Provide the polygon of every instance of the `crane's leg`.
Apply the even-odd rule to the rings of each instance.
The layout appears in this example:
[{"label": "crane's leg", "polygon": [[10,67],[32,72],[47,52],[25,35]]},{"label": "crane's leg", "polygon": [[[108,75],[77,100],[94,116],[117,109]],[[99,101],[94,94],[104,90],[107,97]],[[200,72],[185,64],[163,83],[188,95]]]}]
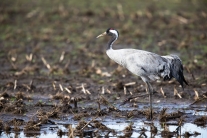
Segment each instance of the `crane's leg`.
[{"label": "crane's leg", "polygon": [[150,110],[150,119],[152,120],[153,119],[152,108],[152,97],[153,89],[149,82],[146,82],[146,89],[149,94],[149,98]]}]

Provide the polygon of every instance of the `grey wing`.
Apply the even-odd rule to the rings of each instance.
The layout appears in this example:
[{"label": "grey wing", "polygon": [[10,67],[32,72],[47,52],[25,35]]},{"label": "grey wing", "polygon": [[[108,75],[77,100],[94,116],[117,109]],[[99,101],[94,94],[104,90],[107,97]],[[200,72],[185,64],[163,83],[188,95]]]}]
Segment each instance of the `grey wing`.
[{"label": "grey wing", "polygon": [[144,81],[153,81],[160,78],[170,74],[169,68],[164,59],[160,56],[154,53],[143,51],[138,51],[137,53],[131,54],[127,56],[126,57],[126,68],[131,72],[136,75],[140,76],[143,80]]}]

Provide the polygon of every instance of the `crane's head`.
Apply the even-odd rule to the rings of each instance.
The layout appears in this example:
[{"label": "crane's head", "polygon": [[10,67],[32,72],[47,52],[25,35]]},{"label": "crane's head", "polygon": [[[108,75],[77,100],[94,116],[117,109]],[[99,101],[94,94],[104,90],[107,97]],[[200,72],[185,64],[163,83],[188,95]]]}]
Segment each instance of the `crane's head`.
[{"label": "crane's head", "polygon": [[97,36],[96,38],[103,37],[101,36],[107,35],[114,36],[118,38],[119,36],[119,32],[116,30],[112,28],[110,28],[106,30],[107,31]]}]

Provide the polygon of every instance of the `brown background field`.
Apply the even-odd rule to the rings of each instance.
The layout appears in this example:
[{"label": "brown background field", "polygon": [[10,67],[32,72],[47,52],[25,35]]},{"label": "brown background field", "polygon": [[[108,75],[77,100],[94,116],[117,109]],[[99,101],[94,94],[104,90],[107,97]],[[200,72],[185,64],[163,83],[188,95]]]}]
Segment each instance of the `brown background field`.
[{"label": "brown background field", "polygon": [[[105,53],[106,45],[109,38],[96,39],[96,36],[104,32],[108,27],[116,28],[120,34],[118,41],[114,44],[114,49],[123,48],[135,48],[154,52],[161,55],[176,54],[182,59],[184,67],[184,74],[189,84],[184,91],[175,80],[168,82],[158,81],[152,84],[156,92],[153,96],[154,110],[154,121],[166,122],[170,120],[174,120],[178,122],[177,126],[179,127],[184,123],[192,123],[206,126],[207,68],[207,2],[204,0],[197,1],[179,0],[154,0],[140,1],[134,0],[126,1],[122,0],[116,1],[111,1],[107,0],[101,1],[89,0],[85,1],[67,0],[52,1],[50,0],[20,0],[18,1],[6,0],[0,2],[0,98],[0,131],[10,133],[16,132],[16,136],[23,131],[25,136],[36,135],[40,134],[45,126],[49,127],[53,126],[66,125],[67,131],[63,132],[61,129],[57,129],[57,134],[70,136],[74,135],[101,135],[130,136],[133,132],[133,124],[131,124],[120,134],[104,125],[99,119],[109,118],[108,124],[111,120],[119,122],[121,119],[133,122],[137,120],[148,120],[149,116],[148,107],[148,100],[143,82],[139,77],[135,76],[109,59]],[[137,95],[146,95],[132,100],[119,107],[127,98]],[[205,115],[200,115],[188,114],[186,111],[200,111],[205,112]],[[167,136],[172,133],[159,131],[162,132],[156,135]],[[92,131],[86,123],[92,125],[94,129]],[[76,127],[69,125],[74,123]],[[189,135],[184,132],[181,135]],[[140,136],[145,136],[141,132]],[[102,134],[103,130],[107,133]]]}]

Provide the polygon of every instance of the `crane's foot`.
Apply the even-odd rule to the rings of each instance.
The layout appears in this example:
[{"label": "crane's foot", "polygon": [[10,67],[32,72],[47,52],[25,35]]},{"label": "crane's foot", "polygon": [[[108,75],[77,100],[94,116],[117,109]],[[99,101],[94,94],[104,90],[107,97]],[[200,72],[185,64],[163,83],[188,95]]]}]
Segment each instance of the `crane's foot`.
[{"label": "crane's foot", "polygon": [[[152,95],[159,92],[156,92],[158,91],[153,90],[152,93]],[[148,91],[145,93],[150,94]]]}]

